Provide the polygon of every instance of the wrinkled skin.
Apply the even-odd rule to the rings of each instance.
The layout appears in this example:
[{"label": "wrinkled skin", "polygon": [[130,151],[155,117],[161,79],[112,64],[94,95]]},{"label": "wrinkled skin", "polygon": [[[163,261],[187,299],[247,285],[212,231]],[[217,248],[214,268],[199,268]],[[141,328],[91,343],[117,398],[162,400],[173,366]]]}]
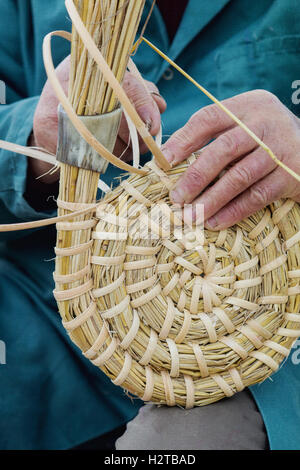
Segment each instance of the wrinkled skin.
[{"label": "wrinkled skin", "polygon": [[[180,179],[171,194],[173,202],[182,206],[188,204],[184,211],[186,223],[196,222],[196,204],[204,204],[205,227],[214,230],[221,230],[232,225],[278,199],[288,197],[300,203],[300,183],[285,171],[277,166],[267,153],[242,129],[215,104],[203,108],[194,114],[185,125],[171,136],[162,149],[169,162],[174,166],[184,160],[192,153],[208,144],[197,159],[186,171]],[[300,174],[300,120],[284,106],[276,96],[264,90],[254,90],[231,98],[222,102],[262,140],[269,146],[278,158],[297,173]],[[224,169],[228,170],[211,185],[211,184]]]}]

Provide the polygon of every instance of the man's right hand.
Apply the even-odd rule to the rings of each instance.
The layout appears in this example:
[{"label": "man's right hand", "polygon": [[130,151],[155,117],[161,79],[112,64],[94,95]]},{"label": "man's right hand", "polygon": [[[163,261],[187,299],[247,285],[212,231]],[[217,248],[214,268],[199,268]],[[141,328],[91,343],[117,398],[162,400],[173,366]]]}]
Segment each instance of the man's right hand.
[{"label": "man's right hand", "polygon": [[[57,98],[49,81],[47,81],[42,92],[34,117],[33,132],[28,144],[42,148],[53,154],[56,153],[58,130],[58,121],[57,108],[59,103]],[[166,102],[159,94],[158,90],[154,83],[145,80],[145,82],[151,93],[151,97],[147,94],[143,86],[138,79],[129,72],[126,72],[123,84],[124,89],[142,119],[150,129],[150,133],[154,136],[158,133],[161,121],[160,115],[166,110]],[[58,171],[51,175],[47,173],[52,166],[48,164],[34,159],[29,159],[28,169],[32,180],[44,174],[46,175],[38,180],[46,184],[53,184],[59,177]],[[116,156],[122,156],[122,159],[129,160],[131,155],[130,146],[128,149],[129,137],[129,133],[127,124],[123,114],[120,126],[119,133],[114,152]],[[56,69],[57,76],[66,94],[68,94],[70,59],[69,55]],[[140,140],[140,149],[141,153],[145,153],[147,149],[143,142]]]}]

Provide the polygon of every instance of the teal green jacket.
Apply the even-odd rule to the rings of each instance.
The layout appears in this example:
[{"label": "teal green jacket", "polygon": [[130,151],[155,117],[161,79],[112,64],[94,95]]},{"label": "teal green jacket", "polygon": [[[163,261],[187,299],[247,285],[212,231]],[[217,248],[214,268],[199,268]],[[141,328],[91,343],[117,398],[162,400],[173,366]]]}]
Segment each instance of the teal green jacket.
[{"label": "teal green jacket", "polygon": [[[142,402],[127,398],[122,390],[112,385],[102,372],[88,362],[71,342],[62,327],[52,292],[53,284],[55,229],[51,227],[28,233],[0,234],[0,340],[6,343],[6,364],[0,365],[0,449],[66,449],[115,429],[135,416]],[[300,47],[300,11],[298,0],[262,0],[255,2],[248,0],[190,0],[174,41],[170,45],[164,22],[156,6],[145,35],[220,99],[253,89],[264,88],[276,94],[291,111],[300,115],[300,106],[291,102],[293,80],[299,79]],[[6,105],[0,105],[0,138],[25,145],[32,130],[33,115],[46,77],[42,61],[41,49],[43,36],[51,30],[63,29],[70,30],[70,24],[62,0],[7,0],[1,3],[0,18],[0,79],[6,83]],[[300,368],[298,354],[296,348],[281,369],[270,380],[251,388],[264,419],[272,449],[300,449]],[[163,131],[165,138],[185,123],[192,113],[209,103],[207,98],[175,71],[170,71],[166,63],[143,43],[134,58],[145,77],[157,83],[169,106],[163,117]],[[54,214],[52,200],[43,201],[43,212],[36,212],[24,198],[26,182],[27,158],[0,150],[0,224],[38,219]],[[69,44],[59,39],[54,41],[54,58],[57,65],[69,52]],[[110,167],[106,175],[107,183],[119,172]],[[147,9],[153,1],[147,0]]]}]

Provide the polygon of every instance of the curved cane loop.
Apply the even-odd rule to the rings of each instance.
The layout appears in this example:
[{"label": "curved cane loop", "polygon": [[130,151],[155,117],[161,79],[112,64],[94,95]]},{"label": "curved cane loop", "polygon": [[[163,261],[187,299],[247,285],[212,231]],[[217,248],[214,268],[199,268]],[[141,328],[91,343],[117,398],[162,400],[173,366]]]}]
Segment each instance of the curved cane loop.
[{"label": "curved cane loop", "polygon": [[[105,79],[114,91],[121,104],[126,111],[136,127],[141,137],[158,162],[161,167],[166,171],[172,168],[165,158],[162,152],[156,144],[145,124],[139,116],[122,87],[117,80],[93,40],[91,36],[85,27],[76,9],[72,0],[65,0],[66,7],[74,26],[87,50],[99,67]],[[131,167],[128,171],[136,173],[137,170]],[[107,158],[100,152],[99,152],[103,158]],[[74,117],[75,112],[72,109]],[[64,102],[66,98],[64,94]],[[108,157],[111,158],[111,153]],[[138,171],[141,173],[142,169]],[[70,103],[67,104],[71,107]],[[94,146],[95,145],[91,145],[97,150]],[[118,165],[114,162],[117,167]],[[62,104],[64,106],[63,101]]]}]

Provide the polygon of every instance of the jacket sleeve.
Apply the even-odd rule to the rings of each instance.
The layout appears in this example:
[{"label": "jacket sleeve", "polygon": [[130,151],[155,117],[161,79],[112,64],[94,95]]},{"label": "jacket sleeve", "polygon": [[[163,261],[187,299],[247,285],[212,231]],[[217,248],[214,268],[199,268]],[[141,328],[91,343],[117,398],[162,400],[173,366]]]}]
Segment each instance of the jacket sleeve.
[{"label": "jacket sleeve", "polygon": [[[0,78],[2,85],[1,101],[7,104],[0,104],[0,139],[26,146],[33,127],[33,116],[40,96],[24,97],[24,87],[22,87],[22,78],[24,74],[25,66],[22,62],[22,55],[20,51],[18,25],[20,20],[16,6],[16,2],[9,0],[3,6],[5,11],[1,11],[0,20]],[[16,223],[24,221],[36,220],[54,215],[53,205],[49,205],[49,209],[44,212],[37,212],[27,201],[24,197],[26,188],[27,168],[27,157],[0,149],[0,224]],[[8,234],[0,233],[0,242],[6,239],[19,238],[23,235],[19,232],[12,232]],[[5,98],[3,93],[5,87]],[[26,67],[31,66],[26,63]]]}]

